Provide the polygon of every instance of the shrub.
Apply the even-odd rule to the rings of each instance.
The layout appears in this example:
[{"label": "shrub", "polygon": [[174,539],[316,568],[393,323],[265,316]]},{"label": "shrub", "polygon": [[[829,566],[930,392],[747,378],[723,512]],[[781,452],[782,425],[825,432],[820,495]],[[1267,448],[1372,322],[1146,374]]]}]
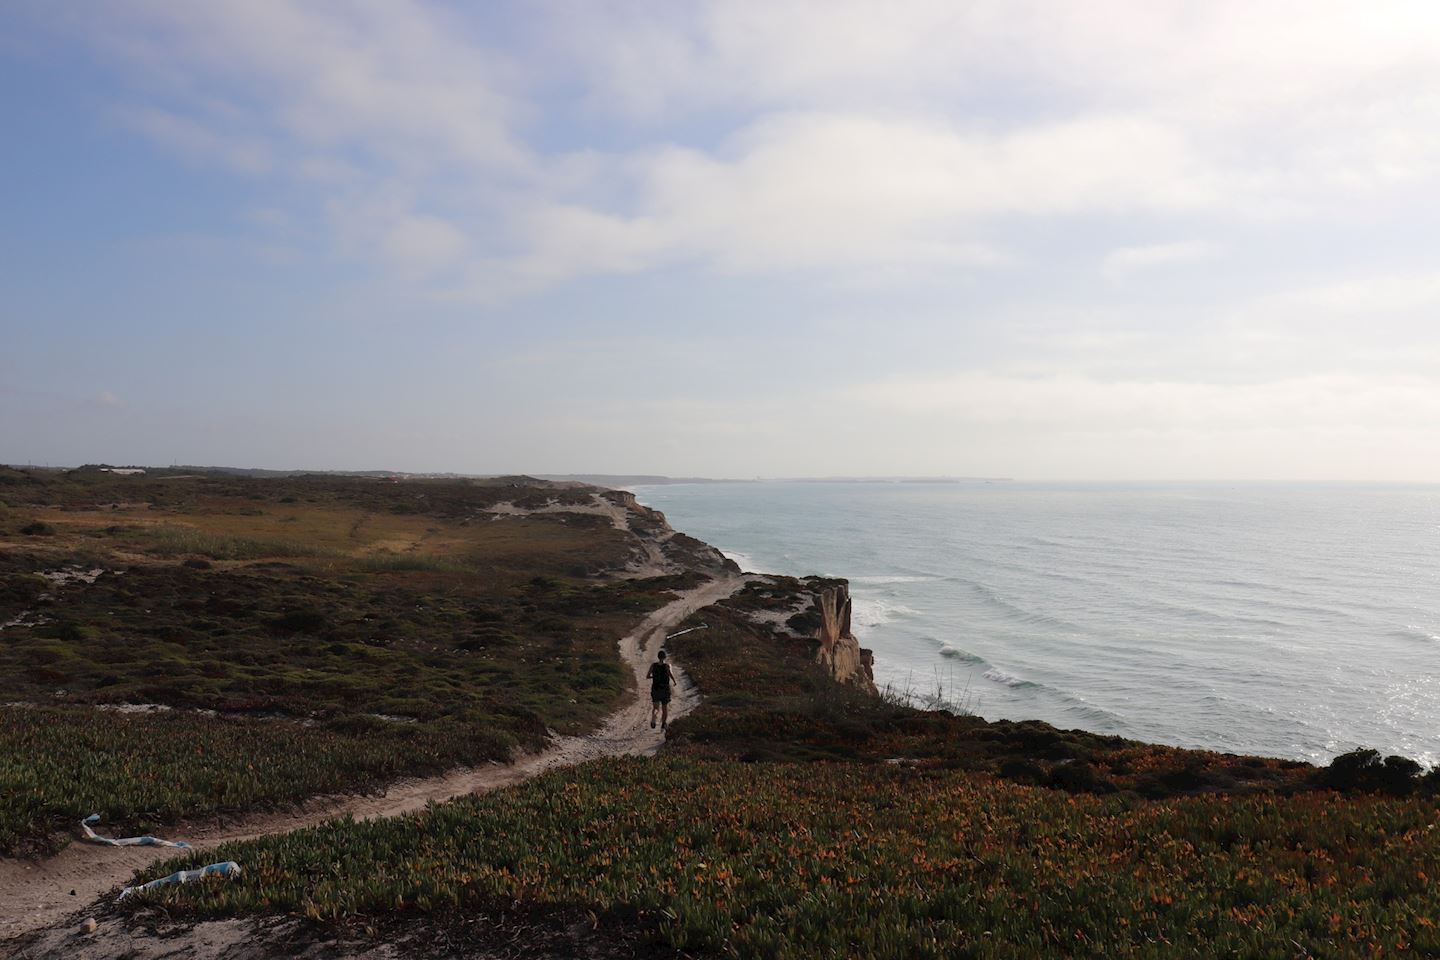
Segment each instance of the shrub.
[{"label": "shrub", "polygon": [[1091,793],[1100,794],[1116,792],[1117,788],[1114,783],[1099,776],[1094,767],[1085,761],[1072,761],[1058,764],[1050,770],[1047,780],[1047,784],[1070,793]]},{"label": "shrub", "polygon": [[1045,772],[1038,764],[1025,759],[1012,757],[1005,760],[1001,763],[998,772],[1000,777],[1017,782],[1038,785],[1045,782],[1046,778]]},{"label": "shrub", "polygon": [[56,533],[56,529],[51,525],[43,521],[36,520],[20,528],[20,532],[24,535],[29,536],[51,536]]},{"label": "shrub", "polygon": [[1342,791],[1377,791],[1399,796],[1409,794],[1416,788],[1422,768],[1420,764],[1408,758],[1394,755],[1381,759],[1378,751],[1371,749],[1358,749],[1335,758],[1330,765],[1319,772],[1317,778],[1321,785]]}]

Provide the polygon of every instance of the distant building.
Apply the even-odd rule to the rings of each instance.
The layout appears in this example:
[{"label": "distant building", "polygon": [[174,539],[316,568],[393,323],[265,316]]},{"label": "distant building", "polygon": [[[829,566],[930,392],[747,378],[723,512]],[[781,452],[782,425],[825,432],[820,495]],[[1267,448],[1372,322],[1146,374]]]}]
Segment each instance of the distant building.
[{"label": "distant building", "polygon": [[144,475],[147,470],[140,468],[123,468],[101,467],[99,472],[106,472],[118,475]]}]

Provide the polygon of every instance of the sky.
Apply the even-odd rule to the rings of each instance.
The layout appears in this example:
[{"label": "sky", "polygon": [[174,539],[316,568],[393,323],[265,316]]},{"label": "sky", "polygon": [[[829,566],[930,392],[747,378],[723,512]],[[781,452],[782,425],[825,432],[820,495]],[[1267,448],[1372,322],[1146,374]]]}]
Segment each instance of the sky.
[{"label": "sky", "polygon": [[317,469],[748,476],[979,475],[1038,480],[1281,480],[1440,483],[1440,4],[1249,0],[609,2],[410,0],[8,0],[0,23],[0,462],[198,464]]}]

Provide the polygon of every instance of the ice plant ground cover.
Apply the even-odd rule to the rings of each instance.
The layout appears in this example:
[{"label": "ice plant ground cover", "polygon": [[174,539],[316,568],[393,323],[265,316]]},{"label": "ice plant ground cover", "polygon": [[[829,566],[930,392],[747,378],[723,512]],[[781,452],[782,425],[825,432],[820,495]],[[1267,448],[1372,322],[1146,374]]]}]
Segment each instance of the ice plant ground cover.
[{"label": "ice plant ground cover", "polygon": [[[612,930],[644,930],[661,949],[742,957],[1351,956],[1440,954],[1434,923],[1440,903],[1431,879],[1440,849],[1434,778],[1359,757],[1320,771],[1305,764],[1161,747],[1029,723],[995,723],[930,711],[836,687],[813,663],[814,641],[755,623],[755,611],[788,610],[815,584],[773,578],[695,616],[711,626],[670,644],[708,699],[676,725],[663,758],[601,761],[385,823],[332,822],[316,829],[218,848],[212,855],[251,865],[243,882],[171,891],[129,907],[185,917],[285,914],[364,930],[403,918],[442,925],[522,904],[532,911],[591,912]],[[146,874],[197,863],[192,856]],[[807,627],[803,610],[791,626],[798,635]]]},{"label": "ice plant ground cover", "polygon": [[615,922],[643,921],[665,943],[687,950],[755,957],[1289,956],[1435,955],[1440,949],[1440,894],[1430,876],[1440,860],[1440,817],[1433,800],[1313,792],[1232,797],[1208,795],[1147,802],[1131,794],[1077,795],[966,772],[851,763],[749,763],[672,758],[598,761],[486,796],[466,798],[393,820],[361,823],[338,821],[296,833],[233,845],[159,866],[156,875],[209,858],[244,862],[240,881],[197,885],[149,896],[146,901],[192,917],[279,911],[327,920],[421,913],[442,917],[514,900],[591,909]]},{"label": "ice plant ground cover", "polygon": [[286,804],[341,788],[357,791],[400,776],[440,772],[458,764],[506,758],[511,742],[498,734],[487,734],[459,717],[411,725],[378,719],[342,718],[310,726],[287,720],[257,721],[182,712],[124,715],[82,707],[0,708],[0,778],[6,803],[0,805],[0,850],[43,851],[53,830],[69,828],[89,813],[101,812],[103,824],[121,824],[126,832],[156,831],[185,817]]}]

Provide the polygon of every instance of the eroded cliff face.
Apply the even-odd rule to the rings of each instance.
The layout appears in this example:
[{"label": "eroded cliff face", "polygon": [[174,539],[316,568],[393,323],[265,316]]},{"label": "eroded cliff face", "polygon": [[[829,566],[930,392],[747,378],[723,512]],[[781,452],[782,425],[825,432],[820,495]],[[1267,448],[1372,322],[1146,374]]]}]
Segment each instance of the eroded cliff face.
[{"label": "eroded cliff face", "polygon": [[671,528],[662,512],[639,504],[632,492],[606,489],[600,496],[613,507],[622,512],[625,527],[638,539],[636,560],[632,563],[632,574],[653,576],[690,571],[696,571],[716,576],[740,573],[739,567],[714,547]]},{"label": "eroded cliff face", "polygon": [[873,653],[861,647],[851,632],[852,603],[846,583],[822,589],[815,599],[821,622],[818,631],[820,645],[816,656],[817,662],[828,669],[836,682],[858,686],[873,694],[877,693],[873,677]]}]

